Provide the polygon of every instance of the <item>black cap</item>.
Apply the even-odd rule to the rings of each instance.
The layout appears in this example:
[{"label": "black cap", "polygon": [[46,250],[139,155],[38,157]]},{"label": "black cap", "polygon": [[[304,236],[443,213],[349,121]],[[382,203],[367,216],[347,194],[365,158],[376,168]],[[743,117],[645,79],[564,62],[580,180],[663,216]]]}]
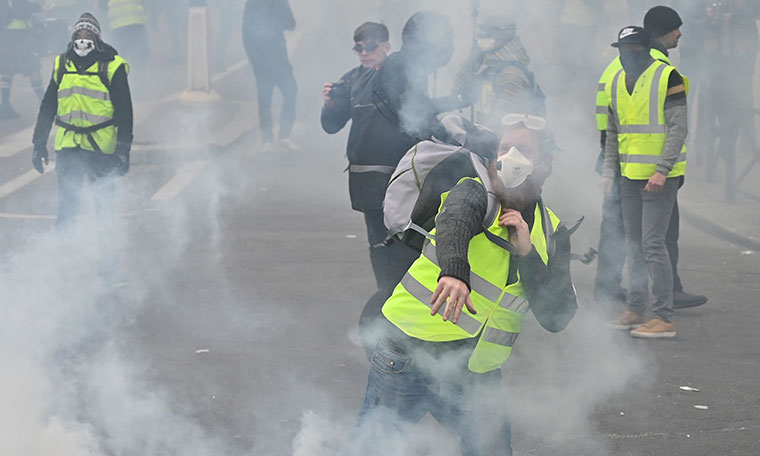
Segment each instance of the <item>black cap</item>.
[{"label": "black cap", "polygon": [[614,47],[618,47],[622,44],[640,44],[648,48],[651,44],[651,35],[644,28],[637,26],[627,26],[620,30],[618,37],[618,41],[610,45]]},{"label": "black cap", "polygon": [[654,37],[660,37],[680,27],[683,23],[677,12],[673,9],[667,6],[655,6],[647,11],[643,24],[645,29]]}]

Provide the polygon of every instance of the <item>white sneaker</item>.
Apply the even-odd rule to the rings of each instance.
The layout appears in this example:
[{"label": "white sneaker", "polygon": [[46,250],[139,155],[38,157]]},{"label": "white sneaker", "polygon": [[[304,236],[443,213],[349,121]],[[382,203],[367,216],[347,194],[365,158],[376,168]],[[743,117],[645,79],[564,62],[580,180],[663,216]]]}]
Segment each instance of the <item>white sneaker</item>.
[{"label": "white sneaker", "polygon": [[278,145],[284,149],[288,151],[294,151],[292,152],[298,151],[300,150],[300,146],[299,146],[291,140],[289,138],[285,138],[283,139],[279,139],[277,142]]}]

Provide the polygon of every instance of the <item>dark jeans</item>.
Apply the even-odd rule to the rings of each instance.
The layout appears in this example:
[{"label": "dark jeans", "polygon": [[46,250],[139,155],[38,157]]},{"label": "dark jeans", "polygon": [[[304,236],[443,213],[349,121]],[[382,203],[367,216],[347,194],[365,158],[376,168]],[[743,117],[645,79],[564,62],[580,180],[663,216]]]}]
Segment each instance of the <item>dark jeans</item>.
[{"label": "dark jeans", "polygon": [[[620,177],[617,176],[613,187],[612,194],[604,196],[598,253],[597,272],[595,282],[595,297],[599,298],[601,294],[613,294],[620,286],[626,251],[622,209],[620,199]],[[679,248],[678,243],[680,227],[680,218],[677,200],[675,201],[666,235],[665,242],[669,255],[673,277],[673,291],[678,292],[683,291],[683,286],[678,271]],[[679,187],[683,185],[683,178],[679,178]]]},{"label": "dark jeans", "polygon": [[290,137],[295,119],[295,114],[297,87],[292,68],[283,66],[278,70],[268,69],[254,71],[257,89],[258,105],[260,128],[263,141],[269,142],[273,141],[272,99],[274,88],[278,88],[282,96],[283,104],[280,117],[278,138],[283,139]]},{"label": "dark jeans", "polygon": [[400,241],[392,240],[387,244],[383,243],[387,236],[387,230],[384,224],[382,211],[364,212],[369,244],[370,259],[378,290],[369,298],[362,311],[359,321],[359,335],[365,352],[370,356],[377,342],[377,332],[375,326],[381,316],[381,309],[386,300],[390,297],[395,287],[415,260],[419,257],[420,253]]},{"label": "dark jeans", "polygon": [[673,282],[672,267],[665,243],[665,239],[679,186],[679,178],[667,178],[661,193],[652,193],[644,190],[648,180],[633,180],[621,178],[621,201],[626,239],[629,283],[627,301],[630,309],[643,315],[649,300],[649,277],[652,281],[652,289],[655,300],[652,311],[659,317],[669,322],[673,311]]},{"label": "dark jeans", "polygon": [[365,397],[355,430],[350,439],[345,455],[375,456],[395,454],[415,425],[428,412],[458,440],[463,456],[511,456],[511,429],[506,409],[500,369],[479,375],[470,371],[466,367],[469,353],[442,353],[443,360],[420,350],[411,355],[403,353],[385,339],[381,339],[372,356]]},{"label": "dark jeans", "polygon": [[56,170],[58,186],[58,209],[56,228],[63,238],[67,238],[66,233],[74,225],[79,209],[81,192],[85,175],[89,181],[97,219],[97,239],[100,251],[99,272],[104,280],[111,282],[116,280],[118,259],[117,255],[116,240],[115,174],[114,173],[115,157],[113,156],[75,148],[56,151]]}]

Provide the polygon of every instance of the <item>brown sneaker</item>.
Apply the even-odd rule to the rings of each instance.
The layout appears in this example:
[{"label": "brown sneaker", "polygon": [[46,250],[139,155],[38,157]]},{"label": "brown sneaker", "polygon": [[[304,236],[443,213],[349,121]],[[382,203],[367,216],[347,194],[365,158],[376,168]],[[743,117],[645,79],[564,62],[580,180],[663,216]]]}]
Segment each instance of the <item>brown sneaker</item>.
[{"label": "brown sneaker", "polygon": [[638,338],[671,338],[675,336],[676,332],[674,324],[666,322],[659,318],[654,318],[630,332],[631,336]]},{"label": "brown sneaker", "polygon": [[627,310],[623,315],[616,319],[606,323],[606,326],[612,329],[629,330],[645,323],[644,317],[633,311]]}]

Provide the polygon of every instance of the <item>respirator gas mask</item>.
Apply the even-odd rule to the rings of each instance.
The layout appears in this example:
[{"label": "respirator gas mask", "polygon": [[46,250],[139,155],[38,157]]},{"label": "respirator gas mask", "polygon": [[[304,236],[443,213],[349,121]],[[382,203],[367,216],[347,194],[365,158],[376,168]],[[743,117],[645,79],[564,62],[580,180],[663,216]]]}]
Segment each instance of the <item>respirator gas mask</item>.
[{"label": "respirator gas mask", "polygon": [[534,162],[521,153],[517,148],[512,146],[507,153],[499,157],[497,163],[498,174],[506,188],[512,189],[517,187],[526,181],[527,177],[532,173],[535,167]]}]

